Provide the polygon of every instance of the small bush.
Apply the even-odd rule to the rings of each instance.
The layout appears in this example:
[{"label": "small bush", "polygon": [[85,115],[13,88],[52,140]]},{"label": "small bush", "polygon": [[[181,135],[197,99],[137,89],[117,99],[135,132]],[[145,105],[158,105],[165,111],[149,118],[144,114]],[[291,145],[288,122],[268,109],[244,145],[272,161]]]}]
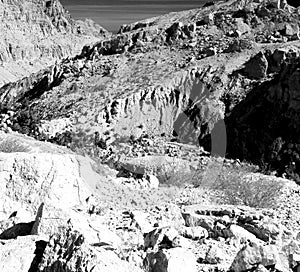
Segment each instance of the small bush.
[{"label": "small bush", "polygon": [[227,170],[222,172],[219,176],[215,184],[213,185],[214,189],[219,190],[224,198],[226,204],[237,205],[246,205],[251,207],[260,208],[274,208],[278,205],[277,201],[280,195],[283,184],[270,178],[264,178],[257,176],[251,175],[251,173],[239,172],[235,170],[231,171]]},{"label": "small bush", "polygon": [[26,146],[21,144],[21,143],[16,140],[10,139],[5,139],[0,142],[0,152],[8,153],[21,152],[27,152],[31,150]]}]

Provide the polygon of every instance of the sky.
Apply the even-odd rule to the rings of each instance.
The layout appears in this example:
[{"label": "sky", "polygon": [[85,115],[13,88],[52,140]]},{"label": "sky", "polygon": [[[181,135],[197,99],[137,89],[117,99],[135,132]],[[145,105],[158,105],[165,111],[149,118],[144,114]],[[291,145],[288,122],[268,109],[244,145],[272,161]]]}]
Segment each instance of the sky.
[{"label": "sky", "polygon": [[121,24],[123,24],[135,22],[140,20],[174,11],[189,9],[200,7],[209,0],[135,0],[61,0],[62,4],[66,7],[75,19],[79,19],[90,18],[108,30],[113,32],[117,32]]}]

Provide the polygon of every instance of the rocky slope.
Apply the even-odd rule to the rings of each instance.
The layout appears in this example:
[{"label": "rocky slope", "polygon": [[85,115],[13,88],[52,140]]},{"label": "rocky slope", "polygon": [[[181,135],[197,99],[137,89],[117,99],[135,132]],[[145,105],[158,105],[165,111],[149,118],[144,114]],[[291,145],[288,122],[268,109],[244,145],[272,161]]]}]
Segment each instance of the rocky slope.
[{"label": "rocky slope", "polygon": [[[173,186],[138,189],[138,179],[132,179],[135,185],[130,187],[121,183],[116,171],[102,164],[95,165],[93,161],[78,155],[65,148],[48,143],[43,143],[16,133],[1,133],[0,149],[1,208],[0,219],[0,263],[1,271],[172,271],[259,271],[279,271],[286,272],[299,268],[299,187],[290,181],[256,174],[248,177],[253,182],[256,177],[261,181],[258,190],[270,195],[271,191],[266,192],[263,183],[282,184],[274,205],[264,209],[230,205],[224,196],[211,188],[197,187],[198,188]],[[137,165],[138,161],[131,161],[132,165]],[[173,170],[166,168],[166,173]],[[258,194],[254,201],[259,201]]]},{"label": "rocky slope", "polygon": [[[229,0],[191,10],[164,15],[121,27],[118,35],[101,37],[94,43],[83,47],[77,55],[63,59],[52,65],[6,85],[0,88],[0,236],[0,271],[54,272],[59,271],[145,271],[149,272],[210,271],[278,271],[283,272],[300,271],[300,212],[299,185],[287,178],[297,180],[300,168],[299,125],[299,13],[296,6],[277,5],[277,1],[245,1]],[[98,35],[92,23],[74,22],[57,1],[13,2],[0,2],[10,8],[23,5],[36,5],[39,18],[46,16],[51,22],[48,29],[52,34],[46,37],[51,52],[56,52],[54,41],[64,33],[74,41],[84,36],[89,40]],[[14,54],[5,54],[6,71],[20,62],[33,61],[37,56],[30,49],[36,42],[34,34],[24,51],[27,58]],[[30,22],[32,29],[38,28],[42,32],[47,25]],[[76,52],[75,48],[65,50],[66,55]],[[64,57],[62,52],[51,59]],[[84,25],[88,28],[89,35],[84,33]],[[262,175],[262,169],[272,175]],[[20,24],[11,24],[19,29]],[[59,38],[63,47],[64,38]],[[14,28],[12,35],[18,33]]]},{"label": "rocky slope", "polygon": [[93,42],[100,39],[107,33],[103,28],[90,21],[82,22],[78,22],[72,19],[68,12],[64,9],[60,2],[56,0],[35,0],[29,1],[17,0],[13,1],[9,0],[0,1],[0,30],[2,34],[0,45],[0,69],[1,73],[0,80],[0,85],[19,79],[41,69],[49,66],[57,60],[76,54],[85,44]]},{"label": "rocky slope", "polygon": [[[111,142],[123,141],[124,137],[147,135],[159,135],[176,136],[179,141],[187,143],[201,144],[209,151],[225,154],[226,147],[228,156],[250,161],[277,170],[280,175],[299,171],[298,140],[299,133],[297,129],[298,104],[297,87],[293,85],[297,77],[297,69],[299,46],[299,16],[296,8],[289,6],[284,9],[278,9],[276,3],[255,1],[245,2],[232,0],[199,9],[170,14],[120,28],[120,34],[91,46],[86,46],[79,55],[71,59],[67,59],[50,68],[6,86],[0,90],[4,112],[11,109],[15,112],[10,121],[13,129],[42,139],[55,138],[41,128],[43,123],[53,126],[66,121],[70,126],[62,129],[57,136],[64,143],[75,148],[88,149],[100,140]],[[292,156],[280,160],[281,167],[277,166],[278,162],[270,158],[271,146],[280,137],[284,143],[281,153],[297,152]],[[224,119],[229,138],[227,147]],[[244,104],[249,99],[249,109]],[[255,120],[262,115],[259,123]],[[248,116],[250,110],[253,114]]]}]

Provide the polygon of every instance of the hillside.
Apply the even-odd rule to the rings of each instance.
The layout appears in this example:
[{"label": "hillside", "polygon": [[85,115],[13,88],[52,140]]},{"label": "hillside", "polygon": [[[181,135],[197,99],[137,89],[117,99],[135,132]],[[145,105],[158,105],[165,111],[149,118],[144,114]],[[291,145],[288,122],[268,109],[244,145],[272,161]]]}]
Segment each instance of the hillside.
[{"label": "hillside", "polygon": [[4,84],[21,78],[39,70],[48,67],[56,61],[68,56],[76,54],[85,44],[94,42],[107,34],[105,30],[92,22],[78,22],[72,19],[68,12],[62,6],[59,1],[53,0],[48,1],[38,0],[22,1],[24,0],[5,0],[0,2],[0,30],[2,35],[0,45],[0,87]]},{"label": "hillside", "polygon": [[[300,128],[299,64],[300,58],[299,10],[296,3],[288,1],[288,5],[277,1],[249,0],[234,0],[210,2],[196,9],[171,13],[120,27],[118,34],[109,34],[92,22],[75,22],[58,1],[16,1],[1,2],[9,14],[21,14],[11,19],[2,16],[2,24],[13,26],[4,34],[11,38],[2,38],[3,70],[10,75],[9,82],[0,88],[0,271],[52,272],[87,271],[193,272],[216,271],[270,271],[291,272],[300,270],[300,203]],[[16,74],[12,67],[33,64],[38,57],[38,62],[30,69],[19,70]],[[43,50],[39,39],[44,40],[47,49]],[[21,49],[16,46],[22,42],[27,41]],[[43,23],[33,18],[44,18]]]},{"label": "hillside", "polygon": [[[14,130],[43,139],[48,139],[51,135],[43,135],[39,125],[44,122],[57,123],[61,119],[67,118],[70,125],[68,133],[67,144],[75,148],[88,148],[93,146],[96,132],[102,140],[113,142],[125,137],[147,135],[165,135],[169,137],[176,136],[179,141],[200,144],[210,151],[210,136],[216,124],[226,122],[228,140],[216,145],[217,152],[224,153],[227,146],[227,156],[246,160],[277,171],[282,175],[287,167],[290,172],[299,172],[298,127],[294,125],[298,117],[298,97],[294,85],[293,77],[297,76],[297,60],[299,52],[298,33],[298,13],[278,10],[275,4],[268,9],[257,3],[251,3],[247,6],[240,1],[227,1],[216,6],[170,14],[131,25],[122,27],[119,35],[84,48],[80,54],[73,58],[64,60],[53,67],[3,87],[0,91],[4,108],[15,112],[10,125]],[[271,158],[272,146],[279,138],[283,141],[281,153],[288,153],[291,145],[295,156],[284,158],[281,166]],[[255,104],[257,111],[250,109]],[[25,115],[29,122],[24,122]],[[264,89],[264,95],[260,89]]]}]

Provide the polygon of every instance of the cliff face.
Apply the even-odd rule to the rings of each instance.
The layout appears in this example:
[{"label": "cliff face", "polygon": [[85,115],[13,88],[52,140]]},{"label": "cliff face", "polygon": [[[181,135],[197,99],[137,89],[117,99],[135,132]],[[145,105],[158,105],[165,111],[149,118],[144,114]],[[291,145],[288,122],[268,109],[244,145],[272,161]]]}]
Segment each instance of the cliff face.
[{"label": "cliff face", "polygon": [[19,78],[28,75],[52,64],[57,60],[78,53],[82,46],[86,44],[102,38],[106,32],[103,28],[90,22],[76,22],[63,7],[59,1],[55,0],[34,0],[30,1],[16,0],[4,0],[0,2],[0,29],[1,33],[0,48],[0,86],[7,82],[14,81]]},{"label": "cliff face", "polygon": [[234,108],[226,119],[228,135],[228,152],[231,156],[235,156],[241,158],[246,158],[258,164],[265,164],[269,170],[277,170],[280,175],[284,174],[299,180],[300,166],[300,150],[299,139],[300,135],[299,122],[300,99],[299,84],[299,47],[291,46],[287,46],[272,53],[268,52],[259,56],[260,59],[265,58],[266,62],[266,75],[270,77],[256,86],[250,91],[243,101]]}]

